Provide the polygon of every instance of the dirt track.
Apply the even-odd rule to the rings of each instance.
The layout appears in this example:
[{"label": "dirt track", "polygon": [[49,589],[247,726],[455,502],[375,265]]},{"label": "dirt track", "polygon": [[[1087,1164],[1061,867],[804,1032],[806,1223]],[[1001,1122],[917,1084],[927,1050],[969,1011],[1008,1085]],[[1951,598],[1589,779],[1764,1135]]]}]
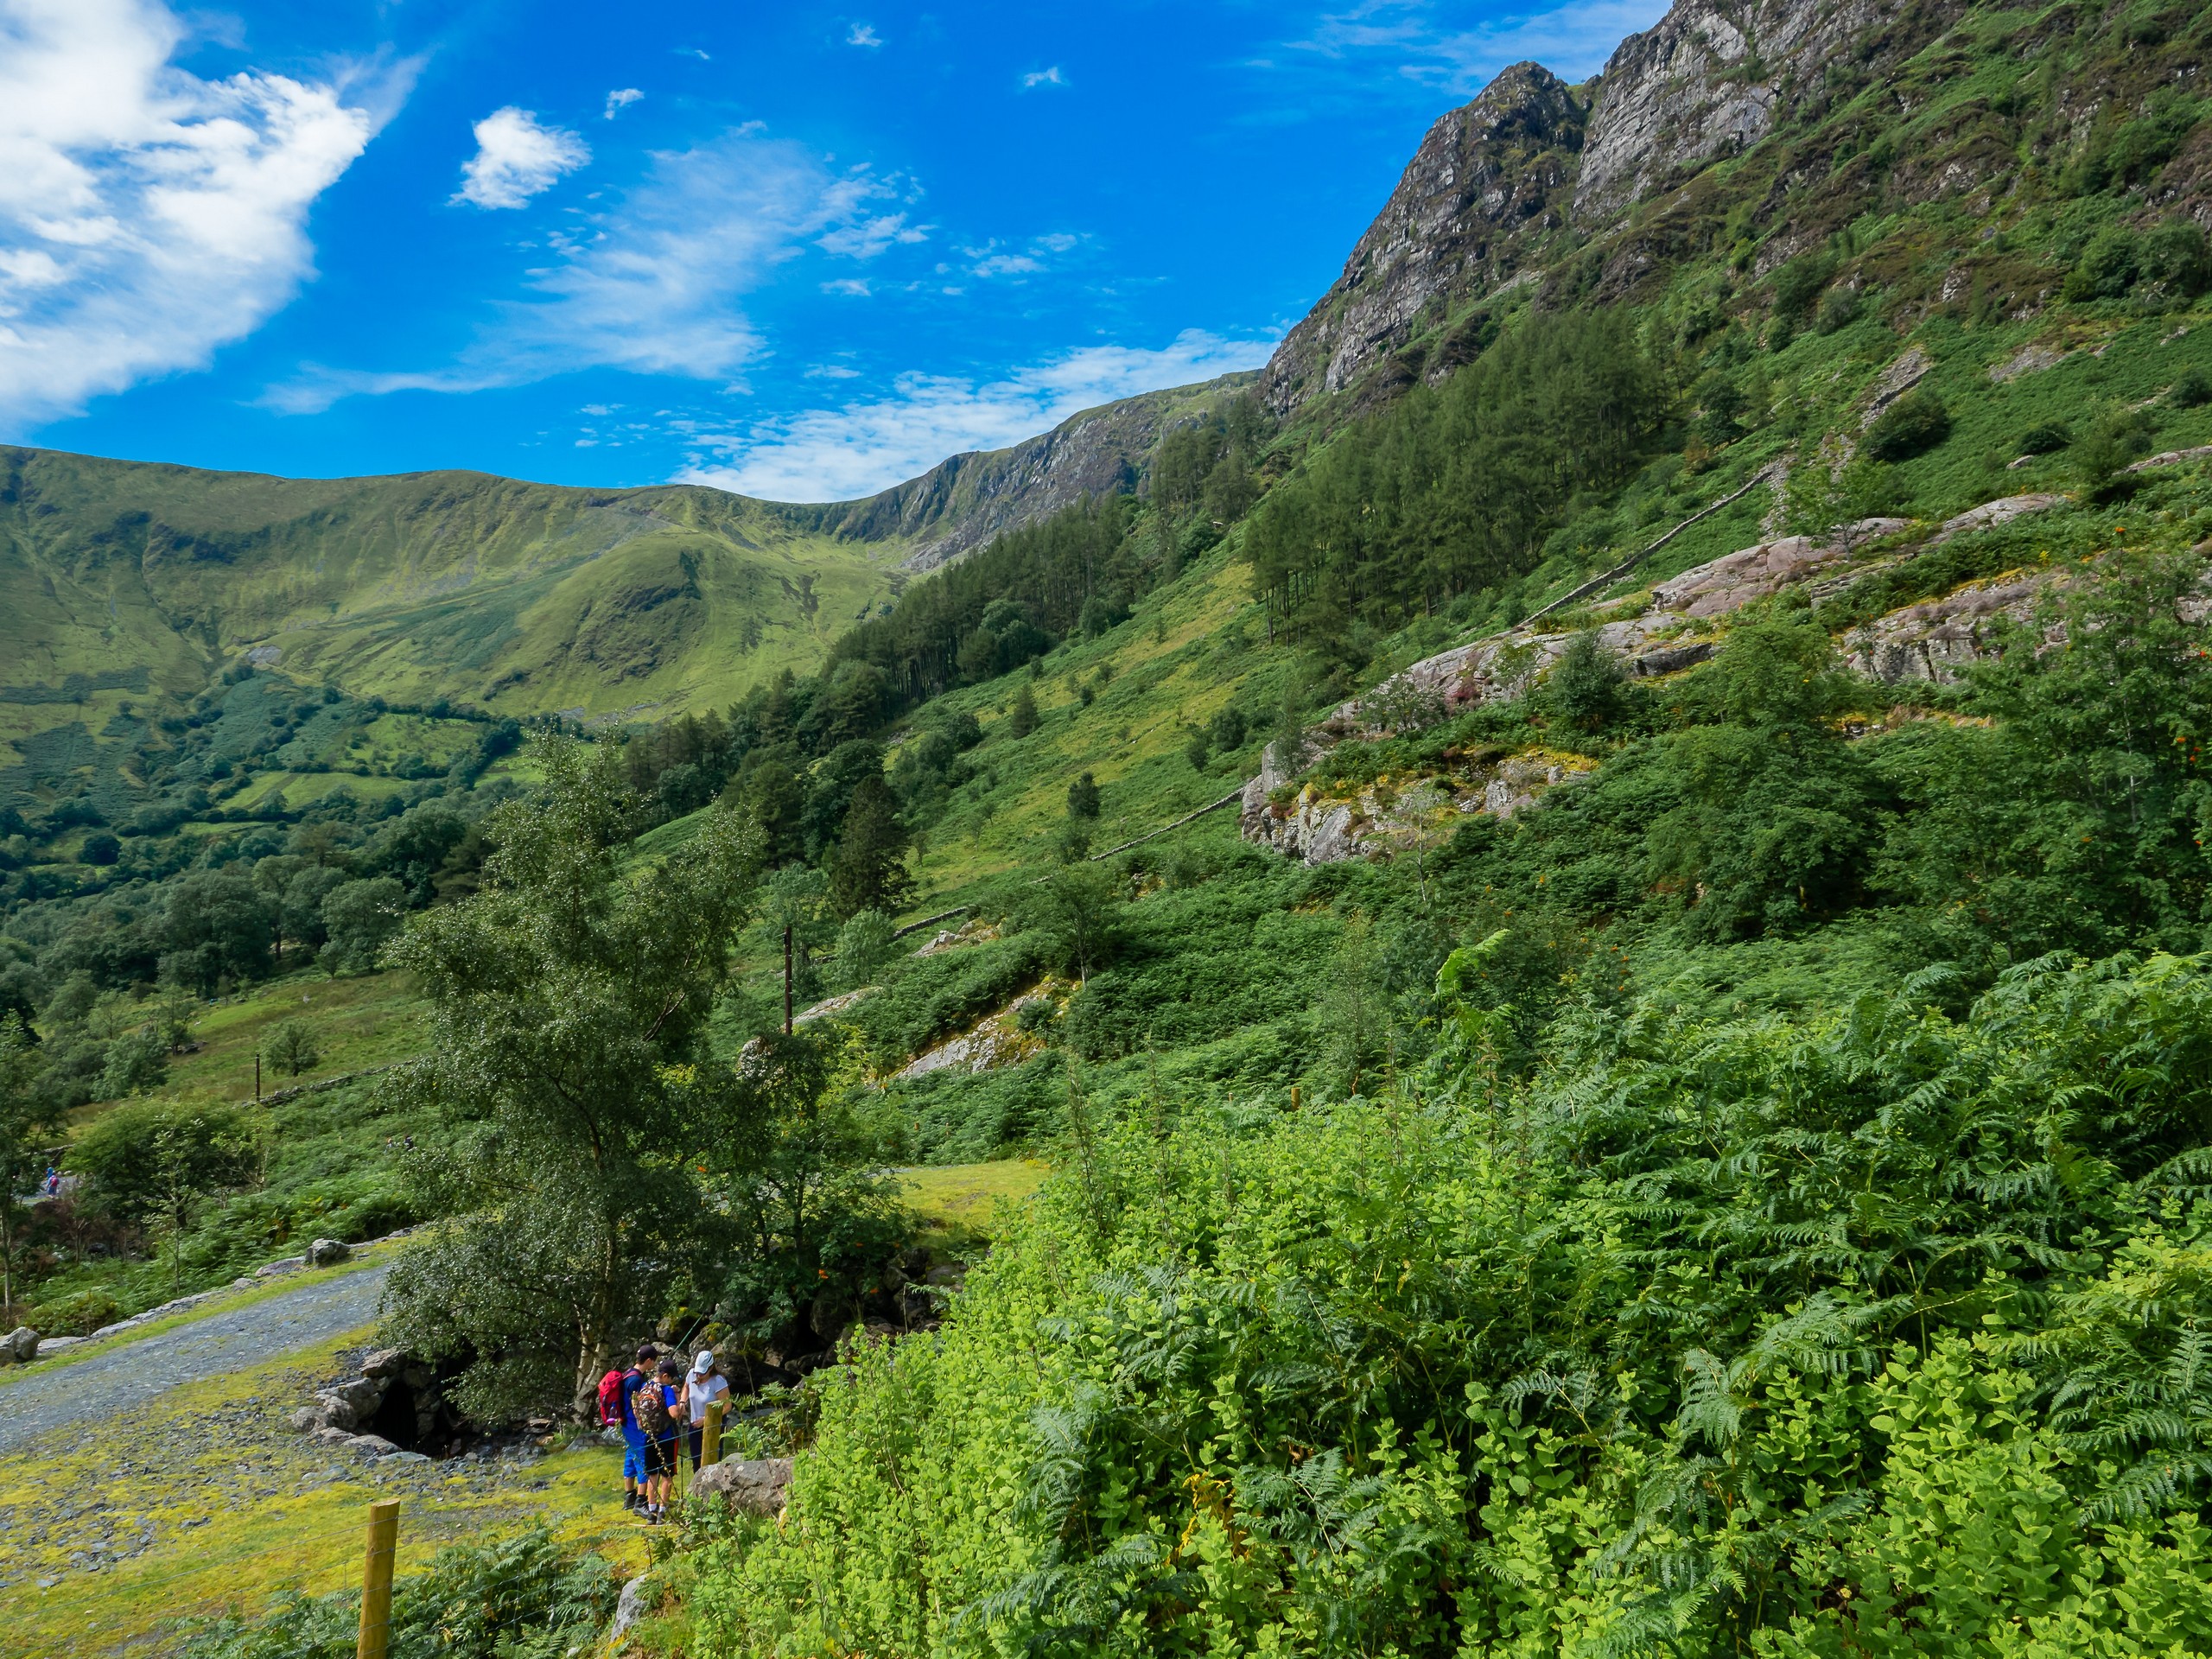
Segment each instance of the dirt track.
[{"label": "dirt track", "polygon": [[111,1413],[129,1409],[174,1387],[232,1372],[369,1324],[376,1318],[388,1263],[309,1282],[251,1305],[192,1318],[182,1326],[121,1344],[97,1356],[65,1364],[32,1366],[12,1375],[0,1372],[0,1452],[10,1452],[86,1416],[89,1408]]}]

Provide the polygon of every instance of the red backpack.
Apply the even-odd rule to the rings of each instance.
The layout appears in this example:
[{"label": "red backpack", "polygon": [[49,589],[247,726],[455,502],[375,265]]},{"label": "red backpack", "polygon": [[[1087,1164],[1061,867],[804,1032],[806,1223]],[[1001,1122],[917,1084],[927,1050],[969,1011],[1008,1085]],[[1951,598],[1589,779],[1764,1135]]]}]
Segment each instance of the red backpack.
[{"label": "red backpack", "polygon": [[606,1373],[598,1385],[597,1398],[600,1421],[603,1427],[620,1427],[623,1421],[621,1384],[626,1373],[622,1369],[614,1369]]}]

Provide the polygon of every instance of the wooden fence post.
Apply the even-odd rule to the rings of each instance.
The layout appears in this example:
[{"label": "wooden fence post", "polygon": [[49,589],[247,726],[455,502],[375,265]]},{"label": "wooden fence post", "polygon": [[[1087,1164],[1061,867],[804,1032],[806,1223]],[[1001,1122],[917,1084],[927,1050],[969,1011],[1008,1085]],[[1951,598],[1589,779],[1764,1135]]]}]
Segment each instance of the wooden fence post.
[{"label": "wooden fence post", "polygon": [[356,1659],[388,1659],[393,1574],[400,1504],[397,1499],[378,1500],[370,1505]]},{"label": "wooden fence post", "polygon": [[728,1403],[726,1399],[717,1399],[709,1402],[705,1417],[702,1453],[702,1468],[719,1461],[722,1423]]}]

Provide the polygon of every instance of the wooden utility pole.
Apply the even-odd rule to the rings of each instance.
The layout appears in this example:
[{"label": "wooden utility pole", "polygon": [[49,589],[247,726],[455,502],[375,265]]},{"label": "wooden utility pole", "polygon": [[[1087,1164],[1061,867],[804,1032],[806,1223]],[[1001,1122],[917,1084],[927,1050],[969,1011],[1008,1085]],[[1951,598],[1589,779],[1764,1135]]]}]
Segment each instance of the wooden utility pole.
[{"label": "wooden utility pole", "polygon": [[370,1505],[356,1659],[388,1659],[390,1637],[393,1573],[400,1503],[397,1499],[378,1500]]},{"label": "wooden utility pole", "polygon": [[784,1033],[788,1037],[793,1033],[792,990],[792,927],[787,924],[783,933],[784,959]]}]

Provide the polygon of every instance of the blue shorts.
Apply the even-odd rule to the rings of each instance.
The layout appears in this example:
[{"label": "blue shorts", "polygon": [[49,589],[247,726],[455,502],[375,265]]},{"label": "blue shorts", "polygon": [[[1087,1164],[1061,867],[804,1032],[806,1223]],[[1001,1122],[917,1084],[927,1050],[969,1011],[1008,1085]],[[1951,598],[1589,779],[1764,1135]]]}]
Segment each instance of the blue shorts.
[{"label": "blue shorts", "polygon": [[649,1466],[649,1452],[647,1443],[626,1443],[622,1473],[626,1480],[644,1481],[652,1471]]}]

